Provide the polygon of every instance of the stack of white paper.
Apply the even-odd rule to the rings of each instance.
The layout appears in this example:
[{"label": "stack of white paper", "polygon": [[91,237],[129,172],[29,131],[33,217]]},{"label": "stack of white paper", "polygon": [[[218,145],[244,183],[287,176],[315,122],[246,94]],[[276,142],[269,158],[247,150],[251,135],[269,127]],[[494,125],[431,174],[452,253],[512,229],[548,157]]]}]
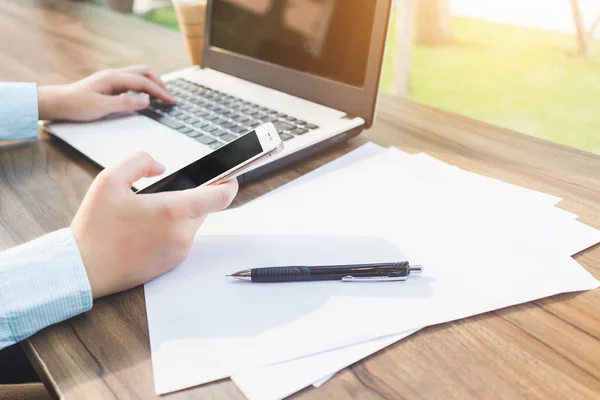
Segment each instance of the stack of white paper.
[{"label": "stack of white paper", "polygon": [[[598,282],[570,256],[600,241],[600,232],[576,221],[577,216],[554,207],[561,199],[463,171],[423,154],[411,155],[369,144],[304,177],[242,207],[212,216],[205,224],[188,259],[174,271],[147,284],[145,289],[156,390],[161,394],[230,376],[249,399],[280,399],[312,383],[319,384],[344,367],[407,336],[421,328],[560,293],[597,288]],[[377,262],[405,259],[425,266],[425,272],[404,282],[382,283],[307,282],[274,284],[255,284],[231,280],[224,275],[241,269],[278,265],[308,265]]]}]

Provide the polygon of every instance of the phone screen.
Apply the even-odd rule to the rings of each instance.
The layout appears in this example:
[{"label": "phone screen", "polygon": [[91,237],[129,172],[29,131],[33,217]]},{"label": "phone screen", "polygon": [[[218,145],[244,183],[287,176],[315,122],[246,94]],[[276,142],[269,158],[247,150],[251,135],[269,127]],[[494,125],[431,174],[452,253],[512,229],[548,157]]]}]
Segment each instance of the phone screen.
[{"label": "phone screen", "polygon": [[252,131],[183,168],[140,191],[137,193],[148,193],[183,190],[197,187],[224,173],[255,156],[261,154],[262,150],[256,131]]}]

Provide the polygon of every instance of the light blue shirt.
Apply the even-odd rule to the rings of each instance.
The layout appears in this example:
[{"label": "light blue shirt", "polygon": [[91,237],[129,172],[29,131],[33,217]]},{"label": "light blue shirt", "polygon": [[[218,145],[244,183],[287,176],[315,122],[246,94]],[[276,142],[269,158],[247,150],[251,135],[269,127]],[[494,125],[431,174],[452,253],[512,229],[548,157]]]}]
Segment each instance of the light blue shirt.
[{"label": "light blue shirt", "polygon": [[[67,228],[52,233],[25,244],[0,252],[0,349],[4,348],[28,337],[47,326],[61,321],[91,309],[92,305],[91,287],[74,237],[71,230]],[[20,83],[0,83],[0,140],[13,140],[32,139],[37,137],[38,109],[36,84]]]}]

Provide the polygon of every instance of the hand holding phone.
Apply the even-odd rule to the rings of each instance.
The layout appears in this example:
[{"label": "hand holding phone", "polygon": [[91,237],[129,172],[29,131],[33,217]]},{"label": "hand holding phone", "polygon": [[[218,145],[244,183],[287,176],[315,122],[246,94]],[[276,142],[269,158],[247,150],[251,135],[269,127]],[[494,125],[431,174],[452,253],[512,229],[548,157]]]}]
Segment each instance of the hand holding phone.
[{"label": "hand holding phone", "polygon": [[284,145],[272,123],[265,123],[205,156],[145,188],[136,192],[141,194],[168,191],[184,190],[200,186],[213,184],[237,177],[250,167],[283,150]]}]

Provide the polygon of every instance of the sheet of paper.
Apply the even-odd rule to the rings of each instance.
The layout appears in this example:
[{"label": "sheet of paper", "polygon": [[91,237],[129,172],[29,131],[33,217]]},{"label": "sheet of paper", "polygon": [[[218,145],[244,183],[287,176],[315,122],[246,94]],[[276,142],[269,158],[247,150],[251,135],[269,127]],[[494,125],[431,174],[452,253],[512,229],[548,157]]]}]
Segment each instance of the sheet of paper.
[{"label": "sheet of paper", "polygon": [[[386,346],[381,342],[381,346],[361,344],[327,352],[328,359],[322,358],[318,355],[262,368],[254,371],[249,371],[238,376],[232,377],[250,399],[259,399],[265,397],[271,398],[274,393],[279,393],[279,398],[285,397],[286,395],[306,386],[313,380],[316,375],[321,374],[325,367],[333,371],[337,371],[348,365],[342,361],[346,352],[348,357],[352,357],[363,351],[362,357],[355,357],[357,361]],[[552,196],[524,189],[522,194],[510,187],[511,199],[521,202],[526,202],[533,198],[537,209],[541,204],[552,205],[561,199]],[[500,181],[497,186],[488,185],[485,193],[506,200],[507,194],[503,189],[508,185]],[[335,374],[328,374],[327,376],[312,384],[318,386],[325,382]],[[566,215],[568,219],[575,219],[577,215],[561,210],[552,209]],[[428,156],[420,154],[413,158],[426,161],[435,160]],[[450,168],[447,164],[439,162],[434,166]],[[470,174],[469,178],[476,176],[478,180],[485,179],[491,179]],[[292,369],[296,361],[300,364],[298,369]],[[265,388],[266,393],[261,393],[261,388]],[[284,366],[278,371],[279,365]],[[443,172],[438,168],[436,172]],[[283,374],[284,370],[290,373]]]},{"label": "sheet of paper", "polygon": [[[156,389],[163,393],[237,374],[250,369],[325,351],[399,332],[460,318],[562,292],[597,287],[597,282],[572,259],[556,257],[555,251],[544,255],[533,237],[521,235],[535,249],[513,249],[514,243],[505,230],[481,229],[495,219],[478,214],[476,220],[465,219],[471,209],[454,210],[458,202],[445,203],[431,185],[407,173],[404,164],[395,157],[376,157],[361,163],[360,168],[352,166],[209,219],[203,236],[199,237],[190,257],[176,270],[145,285]],[[343,284],[339,282],[312,282],[310,295],[306,295],[306,284],[257,285],[230,281],[223,276],[238,269],[265,265],[310,264],[379,261],[400,257],[400,247],[405,255],[426,265],[426,273],[402,283],[401,291],[396,284],[378,285]],[[518,274],[499,274],[509,264]],[[307,196],[307,185],[320,196]]]},{"label": "sheet of paper", "polygon": [[337,373],[337,372],[329,374],[328,375],[322,378],[321,378],[314,382],[312,384],[313,387],[317,388],[321,386],[327,382],[329,380],[334,377]]},{"label": "sheet of paper", "polygon": [[[321,177],[331,172],[336,171],[356,163],[386,152],[386,148],[370,142],[369,142],[339,157],[324,165],[299,177],[264,195],[255,200],[260,200],[267,196],[275,193],[279,193],[289,188],[309,182],[317,177]],[[405,154],[407,153],[399,152]]]},{"label": "sheet of paper", "polygon": [[[319,385],[325,382],[336,372],[362,359],[367,355],[372,354],[412,334],[417,331],[409,331],[384,337],[336,350],[321,353],[311,356],[253,370],[232,376],[233,381],[248,399],[275,400],[282,399],[300,390],[314,382]],[[295,379],[299,374],[304,379]]]},{"label": "sheet of paper", "polygon": [[[312,383],[316,388],[336,374],[330,372],[324,377],[313,383],[314,377],[323,374],[323,371],[338,371],[350,364],[347,360],[359,360],[387,346],[387,338],[366,344],[362,343],[304,358],[245,372],[232,378],[250,399],[273,398],[282,398]],[[561,198],[507,184],[501,181],[494,180],[495,184],[487,184],[484,193],[491,197],[505,200],[509,198],[514,202],[520,203],[521,208],[525,204],[532,204],[536,210],[542,205],[555,205]],[[336,169],[346,166],[372,155],[381,154],[385,149],[369,143],[354,151],[281,187],[274,193],[310,180]],[[425,167],[429,170],[434,168],[438,174],[443,173],[447,178],[449,173],[454,179],[473,180],[492,180],[475,174],[453,174],[458,169],[425,154],[416,154],[411,161],[418,167]],[[558,209],[553,209],[554,214],[561,213],[570,219],[576,219],[578,215]],[[463,182],[467,185],[476,186],[475,182]],[[426,167],[422,163],[430,163]]]},{"label": "sheet of paper", "polygon": [[473,188],[477,188],[477,190],[484,193],[490,191],[495,192],[502,191],[507,199],[517,199],[520,201],[526,200],[536,204],[536,206],[545,205],[554,206],[560,202],[562,198],[508,183],[501,180],[488,177],[460,169],[456,166],[452,166],[424,153],[421,153],[415,156],[415,162],[427,163],[426,169],[431,170],[433,167],[436,171],[448,174],[455,173],[460,173],[464,179],[470,180]]}]

